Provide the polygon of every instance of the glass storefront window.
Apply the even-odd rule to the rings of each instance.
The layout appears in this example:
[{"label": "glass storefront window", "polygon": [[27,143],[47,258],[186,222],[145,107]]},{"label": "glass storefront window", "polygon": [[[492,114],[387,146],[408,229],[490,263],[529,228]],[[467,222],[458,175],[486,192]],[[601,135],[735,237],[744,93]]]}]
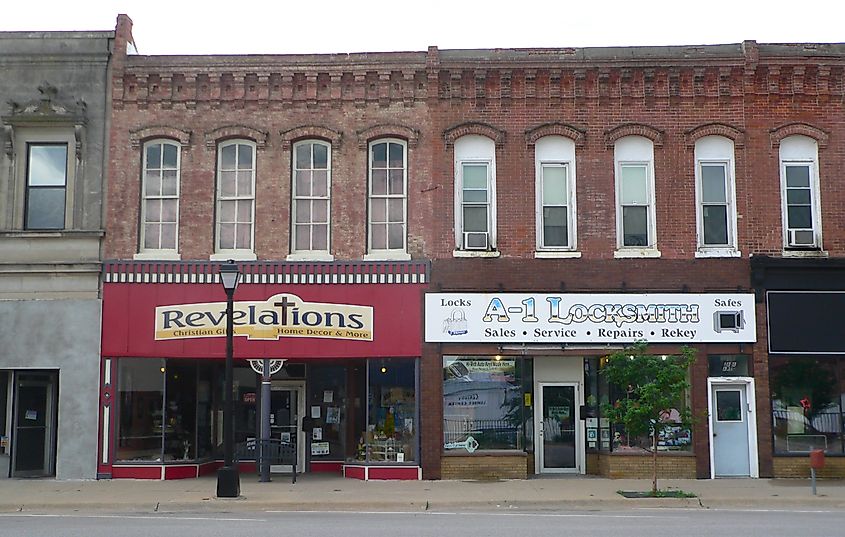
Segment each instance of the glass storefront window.
[{"label": "glass storefront window", "polygon": [[[257,437],[258,427],[257,423],[259,408],[257,402],[258,378],[256,374],[250,367],[234,367],[233,372],[233,378],[235,423],[234,440],[236,445]],[[218,421],[221,425],[218,429],[218,446],[222,446],[220,450],[222,453],[223,435],[223,409],[225,378],[225,371],[221,368],[218,378],[220,389],[220,406],[218,412]]]},{"label": "glass storefront window", "polygon": [[[310,460],[315,461],[345,461],[347,441],[344,434],[347,426],[347,367],[343,365],[316,364],[308,367],[308,394],[303,423],[304,434],[311,440],[306,442],[306,450],[310,446]],[[362,413],[361,395],[356,394],[352,403],[353,408]]]},{"label": "glass storefront window", "polygon": [[510,357],[454,356],[443,356],[444,430],[444,451],[457,451],[472,452],[478,449],[523,449],[525,444],[525,431],[523,425],[526,421],[520,359]]},{"label": "glass storefront window", "polygon": [[417,416],[415,391],[416,361],[407,359],[374,359],[368,361],[368,422],[365,437],[365,459],[370,462],[411,462],[417,460],[416,445]]},{"label": "glass storefront window", "polygon": [[843,454],[842,428],[843,420],[842,410],[845,387],[842,380],[845,375],[845,361],[838,358],[825,359],[806,357],[783,358],[770,357],[770,376],[773,419],[773,432],[774,450],[776,454],[805,454],[814,449],[824,449],[829,454]]},{"label": "glass storefront window", "polygon": [[196,458],[197,376],[197,368],[196,363],[173,360],[168,360],[166,366],[165,379],[165,396],[164,461],[192,460]]},{"label": "glass storefront window", "polygon": [[162,461],[164,418],[163,408],[165,360],[137,359],[121,359],[119,363],[118,398],[120,407],[116,459],[123,461]]}]

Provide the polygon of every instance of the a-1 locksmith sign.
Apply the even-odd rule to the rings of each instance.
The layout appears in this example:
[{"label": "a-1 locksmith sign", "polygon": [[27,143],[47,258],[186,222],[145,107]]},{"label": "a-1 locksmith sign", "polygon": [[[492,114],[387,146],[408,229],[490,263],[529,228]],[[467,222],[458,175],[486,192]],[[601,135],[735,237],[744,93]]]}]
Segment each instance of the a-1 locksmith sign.
[{"label": "a-1 locksmith sign", "polygon": [[626,343],[644,340],[654,343],[713,342],[756,342],[754,294],[523,294],[507,293],[485,294],[431,293],[425,295],[425,338],[427,342],[483,342]]},{"label": "a-1 locksmith sign", "polygon": [[[343,339],[365,341],[373,341],[373,308],[368,306],[312,302],[307,302],[292,294],[277,294],[264,301],[234,301],[233,310],[234,336],[245,336],[251,340],[277,340],[282,337],[297,337]],[[163,305],[155,308],[155,340],[161,340],[221,337],[226,336],[226,302]]]}]

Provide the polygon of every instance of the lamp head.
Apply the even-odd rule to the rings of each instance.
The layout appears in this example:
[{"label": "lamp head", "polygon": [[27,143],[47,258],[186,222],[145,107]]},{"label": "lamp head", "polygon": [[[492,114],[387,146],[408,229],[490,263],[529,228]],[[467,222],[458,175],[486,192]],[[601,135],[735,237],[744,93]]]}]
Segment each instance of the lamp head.
[{"label": "lamp head", "polygon": [[219,271],[221,282],[225,290],[230,291],[234,291],[238,284],[240,276],[238,265],[232,260],[229,260],[220,266]]}]

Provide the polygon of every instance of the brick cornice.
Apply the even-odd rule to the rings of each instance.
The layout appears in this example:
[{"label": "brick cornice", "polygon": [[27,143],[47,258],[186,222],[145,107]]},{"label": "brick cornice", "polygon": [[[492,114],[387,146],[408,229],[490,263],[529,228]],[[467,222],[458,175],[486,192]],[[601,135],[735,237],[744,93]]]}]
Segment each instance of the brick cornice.
[{"label": "brick cornice", "polygon": [[165,126],[147,126],[129,132],[129,141],[133,149],[139,149],[142,143],[148,140],[156,138],[165,138],[177,141],[184,146],[190,145],[191,135],[191,131],[177,129],[177,128]]},{"label": "brick cornice", "polygon": [[405,139],[410,147],[416,147],[419,139],[419,131],[406,126],[395,124],[381,124],[364,129],[357,132],[357,140],[359,148],[366,149],[367,145],[371,140],[388,137],[395,137]]},{"label": "brick cornice", "polygon": [[447,147],[452,146],[457,139],[463,136],[470,135],[479,135],[487,137],[494,141],[496,146],[500,147],[504,145],[505,141],[505,132],[494,127],[488,124],[477,122],[465,122],[452,127],[444,131],[444,137]]},{"label": "brick cornice", "polygon": [[222,126],[205,134],[205,144],[207,149],[213,150],[220,141],[237,138],[242,138],[254,141],[257,149],[264,149],[268,134],[258,130],[247,126],[239,125]]},{"label": "brick cornice", "polygon": [[737,128],[727,124],[714,122],[698,126],[686,132],[685,135],[686,144],[690,146],[694,145],[697,140],[703,137],[712,135],[725,137],[731,139],[736,147],[744,147],[745,141],[745,135],[743,131]]},{"label": "brick cornice", "polygon": [[663,132],[646,124],[634,123],[627,123],[613,128],[605,132],[605,141],[607,146],[613,146],[617,140],[627,136],[641,136],[649,139],[653,142],[655,146],[663,146]]},{"label": "brick cornice", "polygon": [[566,137],[574,141],[577,146],[583,146],[586,141],[586,131],[564,123],[548,123],[529,130],[525,132],[526,144],[532,146],[541,138],[546,136],[555,135]]},{"label": "brick cornice", "polygon": [[280,132],[282,140],[282,149],[289,150],[292,143],[300,139],[315,138],[330,141],[334,148],[340,146],[342,139],[342,133],[323,126],[312,125],[308,126],[302,126]]},{"label": "brick cornice", "polygon": [[781,141],[788,136],[797,135],[807,136],[816,140],[820,148],[825,148],[828,142],[829,136],[825,131],[805,123],[795,122],[782,125],[770,130],[770,138],[772,147],[775,148],[779,147]]}]

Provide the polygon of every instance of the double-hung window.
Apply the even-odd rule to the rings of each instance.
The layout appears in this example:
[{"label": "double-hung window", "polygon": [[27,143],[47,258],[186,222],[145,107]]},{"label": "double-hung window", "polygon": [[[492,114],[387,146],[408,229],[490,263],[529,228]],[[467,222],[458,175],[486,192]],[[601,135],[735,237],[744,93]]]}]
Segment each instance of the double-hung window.
[{"label": "double-hung window", "polygon": [[27,150],[25,221],[24,229],[37,230],[51,230],[64,229],[66,225],[66,201],[68,181],[68,145],[64,143],[28,143]]},{"label": "double-hung window", "polygon": [[636,136],[627,136],[618,140],[615,145],[615,159],[617,194],[617,223],[618,245],[617,256],[625,257],[630,254],[636,256],[657,254],[656,245],[655,205],[653,167],[653,143],[649,139]]},{"label": "double-hung window", "polygon": [[406,252],[407,216],[407,152],[405,142],[397,139],[373,141],[369,147],[369,235],[368,240],[370,256],[403,256]]},{"label": "double-hung window", "polygon": [[816,249],[821,247],[821,221],[819,195],[818,160],[818,150],[816,141],[806,136],[796,135],[782,139],[780,143],[780,155],[782,200],[785,246],[789,249]]},{"label": "double-hung window", "polygon": [[546,136],[535,142],[535,162],[537,205],[537,252],[548,252],[550,256],[555,252],[575,250],[575,147],[574,141],[560,136]]},{"label": "double-hung window", "polygon": [[729,139],[721,136],[706,136],[696,141],[695,148],[696,170],[696,194],[698,205],[697,217],[698,229],[698,241],[697,256],[738,255],[737,249],[734,174],[734,166],[733,162],[734,150],[733,142]]},{"label": "double-hung window", "polygon": [[144,144],[143,165],[141,219],[141,255],[175,255],[178,250],[178,236],[180,147],[177,143],[167,140],[154,140]]},{"label": "double-hung window", "polygon": [[328,256],[330,240],[331,147],[327,142],[308,140],[294,144],[293,155],[293,216],[292,255],[310,257],[315,255],[321,258]]},{"label": "double-hung window", "polygon": [[231,255],[235,258],[254,258],[253,242],[254,238],[255,174],[255,144],[249,141],[238,140],[223,143],[219,147],[218,153],[216,251],[219,256]]},{"label": "double-hung window", "polygon": [[477,135],[467,135],[455,141],[456,195],[456,242],[458,251],[474,251],[487,252],[495,250],[495,228],[496,216],[495,193],[495,146],[493,141],[485,137]]}]

